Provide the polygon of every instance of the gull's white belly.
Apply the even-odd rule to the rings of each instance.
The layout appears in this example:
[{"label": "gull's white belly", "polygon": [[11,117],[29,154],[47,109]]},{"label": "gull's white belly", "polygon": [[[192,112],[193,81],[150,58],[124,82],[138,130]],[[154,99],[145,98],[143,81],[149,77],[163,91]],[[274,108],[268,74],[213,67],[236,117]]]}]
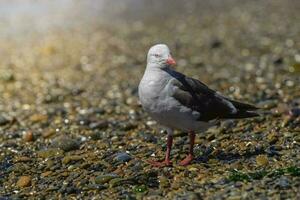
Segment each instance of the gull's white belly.
[{"label": "gull's white belly", "polygon": [[[194,113],[189,109],[180,105],[175,99],[168,99],[168,103],[164,106],[164,101],[160,101],[159,105],[156,105],[160,108],[158,110],[154,109],[155,110],[147,110],[151,117],[162,125],[167,126],[167,127],[177,129],[185,131],[203,131],[210,127],[210,123],[197,121],[196,119],[197,113]],[[171,103],[172,107],[170,107],[170,101],[175,101]],[[154,104],[153,107],[156,107]]]}]

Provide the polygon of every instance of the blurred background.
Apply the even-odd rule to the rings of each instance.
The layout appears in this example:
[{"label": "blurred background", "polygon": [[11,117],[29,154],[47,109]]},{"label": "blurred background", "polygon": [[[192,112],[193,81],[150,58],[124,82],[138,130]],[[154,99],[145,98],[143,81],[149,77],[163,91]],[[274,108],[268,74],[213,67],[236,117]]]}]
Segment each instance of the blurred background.
[{"label": "blurred background", "polygon": [[[0,5],[0,197],[26,198],[35,195],[49,197],[76,194],[83,198],[93,194],[111,198],[127,198],[139,192],[161,198],[166,196],[170,198],[184,196],[190,191],[196,191],[204,197],[220,199],[230,196],[254,199],[270,197],[277,198],[296,198],[299,186],[299,168],[291,168],[288,172],[287,167],[299,166],[300,82],[300,0],[112,0],[53,0],[49,1],[35,0],[1,0]],[[148,173],[151,167],[142,161],[152,155],[163,159],[164,135],[160,134],[154,121],[143,112],[138,102],[137,88],[146,65],[146,55],[149,48],[156,43],[164,43],[169,46],[177,63],[177,70],[202,81],[212,88],[232,98],[254,104],[265,109],[262,116],[253,120],[229,121],[207,134],[199,134],[196,141],[196,161],[190,168],[182,169],[176,167]],[[187,148],[187,137],[178,137],[175,144],[174,159],[182,159]],[[123,184],[120,180],[107,188],[107,182],[117,177],[148,181]],[[260,173],[262,169],[269,171],[270,167],[279,170],[276,175],[264,179],[265,173]],[[256,181],[248,182],[250,176],[235,171],[230,175],[233,169],[251,172]],[[23,175],[27,182],[21,182]],[[60,148],[58,152],[52,148]],[[103,173],[108,179],[102,178]]]}]

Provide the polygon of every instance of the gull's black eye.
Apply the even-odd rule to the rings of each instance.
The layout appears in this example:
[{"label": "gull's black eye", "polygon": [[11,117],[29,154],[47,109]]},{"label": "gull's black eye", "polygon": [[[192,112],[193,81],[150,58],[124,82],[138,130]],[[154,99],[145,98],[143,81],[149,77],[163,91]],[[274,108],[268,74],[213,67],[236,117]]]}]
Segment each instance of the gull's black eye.
[{"label": "gull's black eye", "polygon": [[155,57],[159,57],[159,54],[154,54]]}]

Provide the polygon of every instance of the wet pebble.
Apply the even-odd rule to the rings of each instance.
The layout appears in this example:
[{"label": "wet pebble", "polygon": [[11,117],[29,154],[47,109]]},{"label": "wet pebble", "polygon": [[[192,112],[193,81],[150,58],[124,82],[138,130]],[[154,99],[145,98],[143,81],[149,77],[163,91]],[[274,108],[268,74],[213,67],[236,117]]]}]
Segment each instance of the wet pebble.
[{"label": "wet pebble", "polygon": [[1,115],[0,116],[0,126],[3,126],[9,123],[10,121],[8,118]]},{"label": "wet pebble", "polygon": [[211,45],[210,43],[211,48],[216,49],[214,48],[218,48],[222,46],[222,42],[218,39],[214,39],[211,43]]},{"label": "wet pebble", "polygon": [[265,155],[259,155],[256,157],[256,161],[257,165],[262,166],[266,166],[269,162],[268,157]]},{"label": "wet pebble", "polygon": [[31,185],[31,176],[21,176],[18,180],[16,184],[18,187],[26,187]]},{"label": "wet pebble", "polygon": [[127,131],[134,129],[137,127],[137,124],[130,122],[123,122],[125,123],[121,123],[120,126],[120,130]]},{"label": "wet pebble", "polygon": [[109,181],[109,187],[111,188],[122,185],[126,183],[130,182],[130,181],[124,178],[115,178]]},{"label": "wet pebble", "polygon": [[23,139],[25,142],[29,142],[33,141],[34,137],[33,138],[33,133],[31,131],[27,131],[23,133]]},{"label": "wet pebble", "polygon": [[292,108],[289,112],[290,116],[293,117],[299,117],[300,115],[300,108]]},{"label": "wet pebble", "polygon": [[67,155],[69,156],[65,156],[62,161],[63,164],[68,164],[69,162],[82,160],[83,158],[83,156],[77,155]]},{"label": "wet pebble", "polygon": [[56,138],[53,143],[53,147],[61,149],[66,152],[79,149],[80,145],[79,141],[76,139],[74,139],[68,136],[63,136]]},{"label": "wet pebble", "polygon": [[132,158],[128,153],[122,152],[121,153],[117,153],[114,158],[114,160],[118,162],[123,163],[130,161]]},{"label": "wet pebble", "polygon": [[107,183],[111,180],[117,178],[119,178],[119,176],[115,174],[103,174],[105,175],[100,175],[95,178],[95,183],[99,184],[103,184]]},{"label": "wet pebble", "polygon": [[286,188],[290,187],[290,182],[288,178],[284,176],[280,177],[280,178],[276,184],[277,187],[285,189],[283,188]]},{"label": "wet pebble", "polygon": [[108,127],[109,126],[109,122],[105,120],[100,120],[102,121],[93,122],[89,124],[89,128],[94,129],[104,129]]},{"label": "wet pebble", "polygon": [[48,129],[50,130],[46,130],[46,131],[42,133],[42,135],[44,138],[48,138],[54,135],[55,134],[55,130],[53,129]]},{"label": "wet pebble", "polygon": [[30,118],[29,118],[32,123],[44,122],[48,120],[48,116],[44,114],[32,114],[34,115],[30,116]]},{"label": "wet pebble", "polygon": [[155,137],[152,133],[146,132],[141,131],[140,133],[139,131],[139,136],[142,137],[143,141],[147,142],[156,143],[157,141],[157,137]]},{"label": "wet pebble", "polygon": [[271,144],[275,144],[278,140],[278,136],[276,132],[272,132],[267,135],[267,139],[270,145]]},{"label": "wet pebble", "polygon": [[277,101],[275,100],[266,100],[261,102],[260,102],[256,105],[260,108],[269,109],[273,108],[277,106]]},{"label": "wet pebble", "polygon": [[38,157],[45,158],[51,158],[49,157],[59,156],[63,155],[63,151],[59,149],[53,148],[55,149],[50,149],[38,151],[37,153]]}]

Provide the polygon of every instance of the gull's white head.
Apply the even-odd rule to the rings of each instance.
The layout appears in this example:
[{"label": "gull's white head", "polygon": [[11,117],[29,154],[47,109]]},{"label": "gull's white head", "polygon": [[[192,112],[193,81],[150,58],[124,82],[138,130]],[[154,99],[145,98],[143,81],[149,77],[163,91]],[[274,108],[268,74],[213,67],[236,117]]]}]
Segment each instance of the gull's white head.
[{"label": "gull's white head", "polygon": [[167,66],[172,66],[176,64],[175,60],[172,57],[169,49],[167,45],[163,44],[158,44],[151,47],[148,52],[147,59],[147,64],[151,64],[150,63],[155,64],[157,65],[152,65],[158,67],[163,68]]}]

